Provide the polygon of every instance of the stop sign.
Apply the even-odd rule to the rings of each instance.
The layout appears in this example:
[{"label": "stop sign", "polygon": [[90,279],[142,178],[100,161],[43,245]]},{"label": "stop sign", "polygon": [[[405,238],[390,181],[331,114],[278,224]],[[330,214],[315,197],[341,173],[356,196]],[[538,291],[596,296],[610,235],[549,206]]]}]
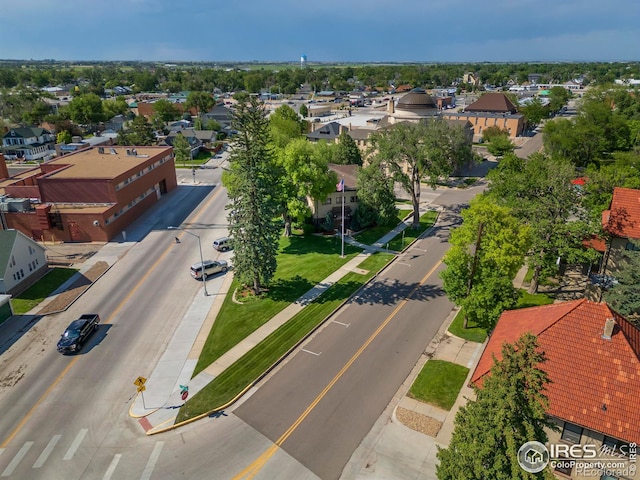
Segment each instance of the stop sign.
[{"label": "stop sign", "polygon": [[188,390],[187,392],[186,390],[182,392],[181,397],[183,401],[187,399],[188,395]]}]

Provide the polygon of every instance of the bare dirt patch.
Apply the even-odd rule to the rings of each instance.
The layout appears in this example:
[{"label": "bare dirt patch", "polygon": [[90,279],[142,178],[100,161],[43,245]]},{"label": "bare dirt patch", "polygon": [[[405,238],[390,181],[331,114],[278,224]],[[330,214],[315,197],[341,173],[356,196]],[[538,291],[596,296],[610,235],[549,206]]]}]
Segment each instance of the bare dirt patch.
[{"label": "bare dirt patch", "polygon": [[415,431],[428,435],[435,438],[442,426],[442,422],[425,415],[400,407],[396,408],[396,418],[404,425]]},{"label": "bare dirt patch", "polygon": [[42,309],[37,312],[37,315],[45,315],[65,310],[70,305],[86,291],[91,285],[94,282],[109,269],[109,264],[103,261],[99,261],[71,284],[68,289],[58,295],[51,301],[46,304]]}]

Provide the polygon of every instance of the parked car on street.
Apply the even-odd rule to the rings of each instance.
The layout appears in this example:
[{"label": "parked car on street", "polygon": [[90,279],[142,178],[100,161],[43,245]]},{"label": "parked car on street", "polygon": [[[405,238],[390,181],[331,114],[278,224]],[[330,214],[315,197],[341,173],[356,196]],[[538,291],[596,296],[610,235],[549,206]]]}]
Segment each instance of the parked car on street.
[{"label": "parked car on street", "polygon": [[[196,279],[203,279],[203,269],[204,271],[204,278],[221,272],[223,273],[228,270],[228,263],[223,260],[204,260],[204,262],[199,262],[191,266],[190,269],[191,276]],[[204,263],[204,269],[202,268]]]}]

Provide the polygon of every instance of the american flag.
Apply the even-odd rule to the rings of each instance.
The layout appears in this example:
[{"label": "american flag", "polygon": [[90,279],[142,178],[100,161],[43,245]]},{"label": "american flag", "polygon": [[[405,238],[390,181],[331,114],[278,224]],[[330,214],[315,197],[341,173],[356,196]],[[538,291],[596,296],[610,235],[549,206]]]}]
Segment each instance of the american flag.
[{"label": "american flag", "polygon": [[342,192],[344,188],[344,177],[340,182],[336,184],[336,188],[338,192]]}]

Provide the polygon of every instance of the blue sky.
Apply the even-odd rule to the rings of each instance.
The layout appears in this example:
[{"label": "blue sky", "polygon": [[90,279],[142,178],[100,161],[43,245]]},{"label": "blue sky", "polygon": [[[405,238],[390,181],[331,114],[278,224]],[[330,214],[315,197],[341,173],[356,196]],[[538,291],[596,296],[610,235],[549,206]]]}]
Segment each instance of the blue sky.
[{"label": "blue sky", "polygon": [[640,60],[640,0],[452,0],[437,2],[425,0],[322,0],[274,0],[270,2],[253,0],[50,0],[0,0],[0,59],[193,61],[297,61],[306,53],[309,62],[415,62],[611,61]]}]

